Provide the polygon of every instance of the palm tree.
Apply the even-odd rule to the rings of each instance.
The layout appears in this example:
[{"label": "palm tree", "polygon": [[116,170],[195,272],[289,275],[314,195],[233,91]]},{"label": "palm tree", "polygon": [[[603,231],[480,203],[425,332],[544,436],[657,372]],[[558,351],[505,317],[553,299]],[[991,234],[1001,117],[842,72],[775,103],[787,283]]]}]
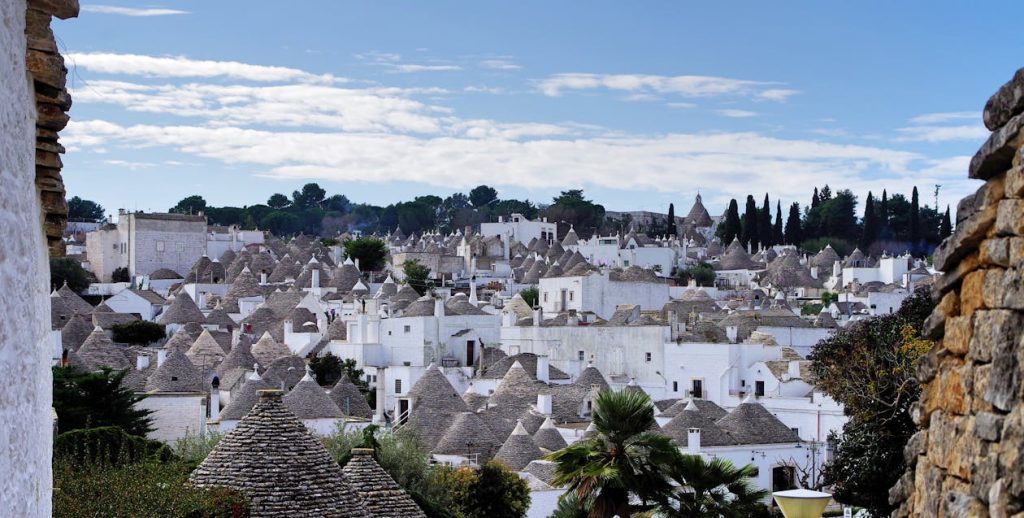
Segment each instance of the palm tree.
[{"label": "palm tree", "polygon": [[641,392],[626,391],[616,392],[606,390],[597,394],[593,412],[593,421],[597,434],[549,455],[548,459],[557,463],[554,484],[567,487],[567,493],[574,493],[578,504],[589,518],[630,517],[632,513],[653,508],[655,503],[665,503],[673,488],[664,474],[669,468],[666,462],[679,457],[678,451],[669,438],[651,430],[655,423],[653,406],[648,396]]},{"label": "palm tree", "polygon": [[698,455],[676,454],[666,474],[671,479],[680,486],[672,495],[672,501],[666,505],[660,506],[660,513],[668,517],[691,518],[715,518],[750,517],[766,511],[763,501],[768,495],[767,491],[753,489],[749,479],[756,475],[756,469],[752,464],[737,468],[728,460],[720,459],[706,460]]}]

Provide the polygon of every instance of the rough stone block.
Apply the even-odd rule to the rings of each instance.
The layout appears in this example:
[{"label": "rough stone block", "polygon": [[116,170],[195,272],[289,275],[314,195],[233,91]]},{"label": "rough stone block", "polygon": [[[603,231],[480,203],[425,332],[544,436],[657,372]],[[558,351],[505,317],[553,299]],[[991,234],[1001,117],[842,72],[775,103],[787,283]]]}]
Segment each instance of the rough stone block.
[{"label": "rough stone block", "polygon": [[962,314],[969,315],[976,311],[985,307],[983,296],[984,285],[986,276],[986,270],[977,270],[968,274],[964,278],[960,293],[960,304]]},{"label": "rough stone block", "polygon": [[985,307],[996,309],[1007,309],[1024,310],[1024,269],[1017,268],[1005,269],[990,269],[986,271],[983,293],[983,299]]},{"label": "rough stone block", "polygon": [[976,192],[963,198],[958,202],[955,217],[956,221],[956,225],[958,225],[975,213],[977,211],[975,206]]},{"label": "rough stone block", "polygon": [[970,345],[971,335],[973,327],[973,316],[969,314],[965,316],[953,317],[947,319],[945,329],[945,335],[943,341],[944,348],[950,353],[957,356],[962,356],[967,354]]},{"label": "rough stone block", "polygon": [[28,0],[27,4],[29,9],[33,9],[45,12],[54,16],[60,19],[65,19],[77,17],[80,11],[79,0]]},{"label": "rough stone block", "polygon": [[1013,117],[998,129],[994,131],[971,160],[969,168],[969,178],[986,180],[1005,171],[1011,167],[1015,152],[1019,146],[1017,141],[1021,128],[1024,124],[1024,113]]},{"label": "rough stone block", "polygon": [[989,98],[984,108],[982,118],[986,127],[993,131],[1001,127],[1014,116],[1024,111],[1024,68],[1018,70],[1010,80],[1000,87],[998,91]]},{"label": "rough stone block", "polygon": [[971,494],[983,501],[987,503],[989,500],[989,488],[999,476],[999,445],[983,442],[981,445],[981,451],[971,467],[971,474],[970,478],[971,486]]},{"label": "rough stone block", "polygon": [[[951,269],[946,271],[938,277],[933,285],[932,294],[937,303],[943,295],[959,285],[965,275],[977,269],[979,265],[979,253],[976,251],[967,255]],[[944,243],[949,240],[948,238]]]},{"label": "rough stone block", "polygon": [[1024,313],[1008,310],[986,310],[975,313],[973,330],[970,340],[970,358],[975,361],[987,363],[992,361],[994,345],[999,343],[1010,342],[1017,339],[1024,331]]},{"label": "rough stone block", "polygon": [[57,54],[58,50],[50,24],[52,17],[47,13],[35,10],[29,9],[26,12],[26,32],[27,48]]},{"label": "rough stone block", "polygon": [[66,83],[66,75],[67,71],[63,59],[60,54],[44,52],[30,49],[26,54],[26,67],[36,82],[60,89],[64,87]]},{"label": "rough stone block", "polygon": [[916,462],[918,456],[922,455],[926,452],[927,444],[927,430],[919,430],[910,437],[904,449],[904,461],[909,466],[913,466]]},{"label": "rough stone block", "polygon": [[1008,199],[1000,201],[995,226],[995,230],[998,235],[1007,236],[1024,236],[1024,199]]},{"label": "rough stone block", "polygon": [[1001,453],[999,457],[1001,474],[1006,478],[1012,493],[1019,495],[1024,492],[1024,458],[1021,453],[1024,449],[1024,420],[1022,420],[1022,408],[1019,404],[1011,413],[1004,418],[1004,423],[1001,435]]},{"label": "rough stone block", "polygon": [[927,445],[927,458],[937,467],[948,470],[956,453],[956,444],[959,433],[956,420],[951,416],[940,410],[931,413],[928,426],[929,438]]},{"label": "rough stone block", "polygon": [[1024,341],[1024,335],[1017,340],[1011,340],[993,343],[992,368],[983,398],[995,407],[1008,412],[1015,404],[1020,402],[1020,393],[1021,379],[1020,364],[1018,356],[1023,353],[1020,348],[1024,347],[1020,342]]},{"label": "rough stone block", "polygon": [[984,208],[974,214],[958,225],[952,235],[946,239],[936,248],[934,256],[934,263],[937,270],[947,272],[962,258],[972,252],[984,238],[995,221],[998,212],[996,204]]},{"label": "rough stone block", "polygon": [[1009,239],[1009,251],[1010,263],[1015,266],[1019,267],[1024,264],[1024,237],[1014,237]]},{"label": "rough stone block", "polygon": [[979,259],[982,265],[1008,267],[1010,266],[1010,238],[998,238],[994,237],[984,240],[980,247],[980,252]]},{"label": "rough stone block", "polygon": [[944,335],[946,318],[958,315],[960,311],[959,296],[955,291],[951,291],[943,295],[939,302],[924,323],[922,333],[925,338],[936,341],[941,339]]},{"label": "rough stone block", "polygon": [[972,374],[972,386],[976,397],[971,398],[972,412],[976,413],[987,411],[991,412],[995,410],[992,405],[979,396],[987,391],[988,382],[991,371],[991,364],[983,364],[981,365],[975,365]]},{"label": "rough stone block", "polygon": [[980,412],[975,417],[975,434],[980,438],[991,442],[999,441],[1000,436],[1003,425],[1004,417],[990,412]]},{"label": "rough stone block", "polygon": [[1004,194],[1006,198],[1019,198],[1024,197],[1024,168],[1019,167],[1015,167],[1008,171],[1004,185]]},{"label": "rough stone block", "polygon": [[938,371],[939,361],[939,349],[934,347],[915,361],[915,375],[918,382],[924,384],[933,380]]}]

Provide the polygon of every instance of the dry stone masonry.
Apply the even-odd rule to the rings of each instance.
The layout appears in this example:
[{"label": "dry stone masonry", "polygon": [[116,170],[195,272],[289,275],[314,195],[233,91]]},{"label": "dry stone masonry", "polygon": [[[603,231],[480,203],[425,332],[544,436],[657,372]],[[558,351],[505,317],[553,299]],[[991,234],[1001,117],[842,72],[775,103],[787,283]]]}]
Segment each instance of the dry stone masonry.
[{"label": "dry stone masonry", "polygon": [[950,516],[993,517],[1024,516],[1024,499],[1024,389],[1024,230],[1024,168],[1021,163],[1024,139],[1024,69],[1020,70],[985,105],[984,122],[993,133],[970,162],[969,177],[986,181],[976,193],[958,202],[955,233],[938,247],[935,256],[935,267],[944,273],[934,287],[933,296],[940,302],[926,323],[926,333],[938,343],[919,363],[916,374],[922,385],[922,398],[912,411],[920,429],[904,450],[909,469],[890,493],[891,502],[901,505],[893,516]]}]

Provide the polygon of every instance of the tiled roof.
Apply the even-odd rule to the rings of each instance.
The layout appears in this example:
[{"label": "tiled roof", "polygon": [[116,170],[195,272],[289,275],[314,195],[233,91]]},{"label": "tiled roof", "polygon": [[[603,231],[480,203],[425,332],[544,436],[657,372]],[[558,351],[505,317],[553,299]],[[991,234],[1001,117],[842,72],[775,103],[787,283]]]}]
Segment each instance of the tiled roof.
[{"label": "tiled roof", "polygon": [[264,394],[253,408],[214,448],[190,476],[190,483],[200,487],[229,487],[242,492],[249,500],[253,516],[303,516],[359,518],[370,518],[362,499],[346,481],[341,469],[332,459],[324,447],[282,403],[279,392],[273,391]]}]

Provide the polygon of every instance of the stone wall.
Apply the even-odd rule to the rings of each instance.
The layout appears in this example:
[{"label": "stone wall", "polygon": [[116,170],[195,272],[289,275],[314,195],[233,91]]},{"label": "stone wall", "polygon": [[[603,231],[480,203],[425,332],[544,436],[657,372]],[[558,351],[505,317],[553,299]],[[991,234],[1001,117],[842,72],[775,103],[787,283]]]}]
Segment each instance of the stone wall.
[{"label": "stone wall", "polygon": [[957,230],[935,252],[936,267],[945,273],[933,287],[938,306],[926,323],[926,332],[938,345],[917,365],[917,375],[922,385],[922,398],[911,411],[920,429],[905,449],[908,471],[890,493],[890,500],[900,506],[893,516],[1020,516],[1024,494],[1024,406],[1022,384],[1024,361],[1024,201],[1024,169],[1021,156],[1024,139],[1024,68],[986,103],[983,121],[993,133],[970,162],[969,177],[986,181],[983,187],[957,204]]},{"label": "stone wall", "polygon": [[2,0],[0,4],[0,171],[0,234],[5,239],[0,249],[0,292],[9,295],[0,298],[0,372],[3,378],[3,389],[0,393],[0,503],[3,516],[43,517],[51,515],[51,403],[49,281],[44,223],[49,217],[41,198],[59,206],[64,201],[61,189],[58,204],[53,181],[37,192],[37,162],[47,168],[46,152],[39,153],[37,122],[48,125],[47,139],[56,147],[56,125],[49,121],[63,105],[36,103],[60,94],[55,90],[39,91],[49,83],[63,84],[63,77],[46,77],[44,54],[57,54],[51,33],[49,50],[27,51],[28,47],[45,47],[41,24],[48,24],[50,15],[71,16],[78,10],[71,2],[48,1]]},{"label": "stone wall", "polygon": [[68,207],[65,197],[65,190],[61,174],[62,163],[59,155],[65,152],[58,140],[58,132],[64,128],[69,120],[67,113],[71,106],[71,98],[65,87],[67,71],[50,26],[53,17],[64,19],[76,17],[79,11],[79,0],[28,0],[25,27],[26,44],[25,66],[32,75],[37,115],[35,134],[35,182],[40,194],[43,228],[51,256],[64,256],[63,233],[67,223]]}]

